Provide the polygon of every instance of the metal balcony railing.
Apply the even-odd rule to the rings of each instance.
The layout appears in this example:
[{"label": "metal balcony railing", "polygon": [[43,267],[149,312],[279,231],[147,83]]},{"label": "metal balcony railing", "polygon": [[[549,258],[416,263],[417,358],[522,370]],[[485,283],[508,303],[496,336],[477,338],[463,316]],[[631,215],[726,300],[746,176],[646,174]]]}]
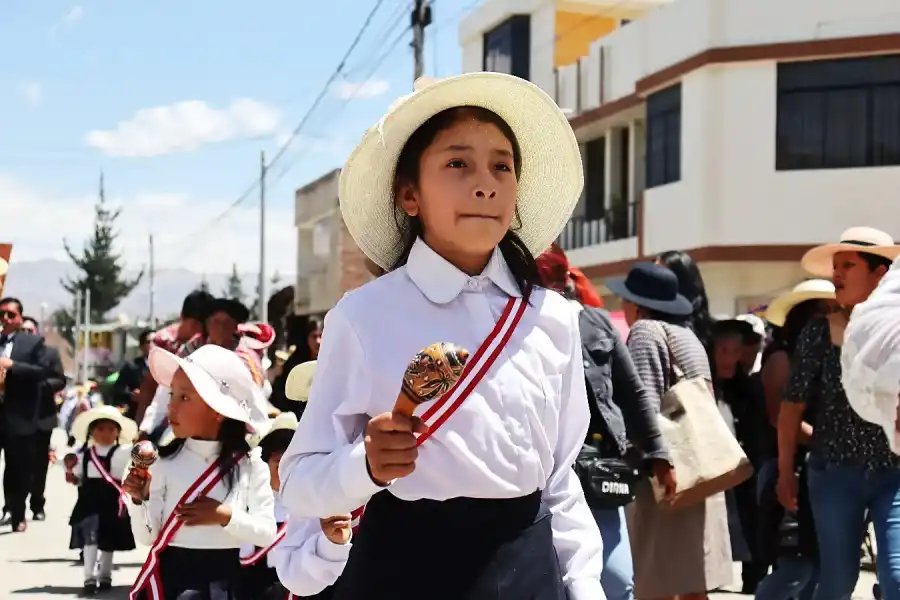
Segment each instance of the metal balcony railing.
[{"label": "metal balcony railing", "polygon": [[565,250],[571,250],[623,239],[633,238],[637,236],[638,210],[638,201],[629,203],[615,203],[607,208],[604,216],[597,219],[587,219],[583,217],[572,217],[558,238],[557,243]]}]

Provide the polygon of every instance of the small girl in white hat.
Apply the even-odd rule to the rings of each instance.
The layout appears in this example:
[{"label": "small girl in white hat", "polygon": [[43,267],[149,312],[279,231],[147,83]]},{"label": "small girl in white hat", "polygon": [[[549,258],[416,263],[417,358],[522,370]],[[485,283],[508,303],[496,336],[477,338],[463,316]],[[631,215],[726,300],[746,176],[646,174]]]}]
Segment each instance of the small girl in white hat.
[{"label": "small girl in white hat", "polygon": [[131,600],[177,598],[185,594],[205,598],[241,598],[239,549],[244,542],[265,548],[276,538],[273,494],[269,482],[269,470],[257,450],[251,451],[245,438],[266,422],[258,397],[261,391],[243,362],[234,352],[215,345],[204,345],[185,359],[155,347],[149,355],[149,369],[158,384],[171,390],[168,418],[175,440],[160,449],[160,460],[152,466],[150,475],[132,467],[123,486],[132,499],[128,504],[136,539],[152,547],[132,589]]},{"label": "small girl in white hat", "polygon": [[[424,590],[434,600],[601,599],[602,540],[572,466],[586,436],[589,416],[576,315],[563,297],[540,287],[535,258],[560,234],[580,196],[584,183],[579,147],[567,119],[549,96],[528,81],[499,73],[472,73],[419,85],[364,136],[342,170],[340,185],[341,216],[360,249],[387,274],[346,295],[327,315],[310,401],[280,468],[283,501],[292,518],[325,517],[366,506],[359,536],[333,596],[338,600],[421,598]],[[471,352],[468,366],[458,385],[410,418],[393,411],[408,363],[423,347],[449,341]]]},{"label": "small girl in white hat", "polygon": [[67,481],[78,486],[78,497],[70,519],[72,530],[69,549],[81,549],[83,553],[84,579],[83,595],[90,596],[111,588],[114,552],[131,550],[136,548],[126,504],[128,498],[124,495],[121,485],[121,478],[130,459],[131,443],[138,431],[135,422],[123,416],[114,406],[100,406],[81,413],[72,424],[72,437],[83,445],[76,452],[68,454],[63,458]]}]

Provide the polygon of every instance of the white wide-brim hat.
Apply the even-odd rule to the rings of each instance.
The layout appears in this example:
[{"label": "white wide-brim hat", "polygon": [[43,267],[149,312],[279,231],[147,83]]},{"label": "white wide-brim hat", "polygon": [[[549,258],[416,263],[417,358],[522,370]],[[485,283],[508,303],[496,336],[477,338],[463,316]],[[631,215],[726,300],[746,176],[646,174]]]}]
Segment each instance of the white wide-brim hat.
[{"label": "white wide-brim hat", "polygon": [[399,156],[411,135],[430,118],[445,110],[460,107],[480,107],[496,113],[512,129],[521,152],[521,170],[518,177],[517,212],[522,224],[515,232],[534,256],[539,255],[556,239],[565,226],[581,195],[584,179],[580,148],[568,120],[550,96],[531,82],[503,73],[476,72],[438,80],[417,80],[414,92],[396,101],[378,124],[370,128],[347,160],[340,177],[339,194],[342,216],[353,239],[368,258],[384,270],[391,270],[400,254],[402,238],[397,223],[406,221],[398,219],[394,193],[395,174]]},{"label": "white wide-brim hat", "polygon": [[766,309],[765,318],[772,326],[783,327],[790,311],[797,305],[809,300],[835,300],[835,287],[831,281],[823,279],[811,279],[798,284],[790,291],[780,295],[773,300]]},{"label": "white wide-brim hat", "polygon": [[148,361],[150,372],[159,385],[170,388],[175,374],[179,369],[183,371],[206,404],[213,410],[224,417],[245,423],[249,431],[253,432],[268,420],[263,408],[267,403],[244,362],[235,352],[208,343],[184,358],[179,357],[160,348],[152,348]]},{"label": "white wide-brim hat", "polygon": [[285,431],[283,430],[296,431],[298,424],[298,420],[295,414],[291,412],[286,412],[280,414],[273,419],[269,420],[265,428],[261,431],[261,435],[259,438],[259,443],[261,443],[270,435],[278,431]]},{"label": "white wide-brim hat", "polygon": [[117,423],[120,429],[119,443],[132,443],[138,436],[138,427],[135,421],[126,417],[114,406],[104,405],[87,410],[78,415],[74,420],[71,429],[71,434],[78,443],[88,442],[88,437],[91,426],[97,420],[108,420]]},{"label": "white wide-brim hat", "polygon": [[8,271],[8,263],[5,259],[1,258],[0,259],[0,276],[4,276]]},{"label": "white wide-brim hat", "polygon": [[900,245],[895,244],[893,238],[885,232],[871,227],[854,227],[844,231],[841,235],[839,243],[821,245],[811,249],[804,255],[801,261],[801,265],[807,272],[816,277],[831,278],[833,271],[833,258],[836,253],[843,252],[851,252],[866,253],[884,257],[892,260],[900,256]]},{"label": "white wide-brim hat", "polygon": [[302,363],[294,367],[287,376],[285,387],[285,396],[290,400],[301,402],[307,402],[316,369],[317,361],[313,360]]}]

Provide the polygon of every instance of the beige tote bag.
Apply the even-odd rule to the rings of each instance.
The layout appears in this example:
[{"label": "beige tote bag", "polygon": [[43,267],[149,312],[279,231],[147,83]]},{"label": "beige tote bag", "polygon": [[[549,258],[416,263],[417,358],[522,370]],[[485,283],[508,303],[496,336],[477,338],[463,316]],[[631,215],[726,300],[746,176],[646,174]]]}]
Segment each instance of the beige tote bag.
[{"label": "beige tote bag", "polygon": [[661,326],[668,349],[675,382],[662,397],[659,425],[676,474],[677,490],[672,502],[664,502],[664,490],[653,477],[651,481],[656,501],[672,511],[698,504],[711,496],[734,487],[753,476],[753,467],[719,411],[711,383],[703,378],[686,378],[672,350],[665,326]]}]

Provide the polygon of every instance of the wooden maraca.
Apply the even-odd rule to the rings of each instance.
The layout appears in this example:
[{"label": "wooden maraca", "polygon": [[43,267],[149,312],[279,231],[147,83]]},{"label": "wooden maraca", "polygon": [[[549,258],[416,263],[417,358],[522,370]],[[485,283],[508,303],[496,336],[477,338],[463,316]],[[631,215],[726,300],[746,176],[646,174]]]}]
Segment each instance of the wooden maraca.
[{"label": "wooden maraca", "polygon": [[155,446],[149,441],[143,440],[135,443],[132,448],[131,453],[131,457],[132,465],[131,472],[142,477],[146,477],[149,472],[149,468],[155,463],[158,458],[158,452]]},{"label": "wooden maraca", "polygon": [[65,470],[70,472],[73,471],[78,462],[77,454],[72,453],[67,453],[63,459],[63,463]]},{"label": "wooden maraca", "polygon": [[394,407],[394,412],[408,416],[412,416],[416,408],[424,402],[434,400],[446,393],[457,383],[464,370],[470,355],[468,351],[450,342],[437,342],[421,350],[411,359],[403,376],[401,389]]}]

